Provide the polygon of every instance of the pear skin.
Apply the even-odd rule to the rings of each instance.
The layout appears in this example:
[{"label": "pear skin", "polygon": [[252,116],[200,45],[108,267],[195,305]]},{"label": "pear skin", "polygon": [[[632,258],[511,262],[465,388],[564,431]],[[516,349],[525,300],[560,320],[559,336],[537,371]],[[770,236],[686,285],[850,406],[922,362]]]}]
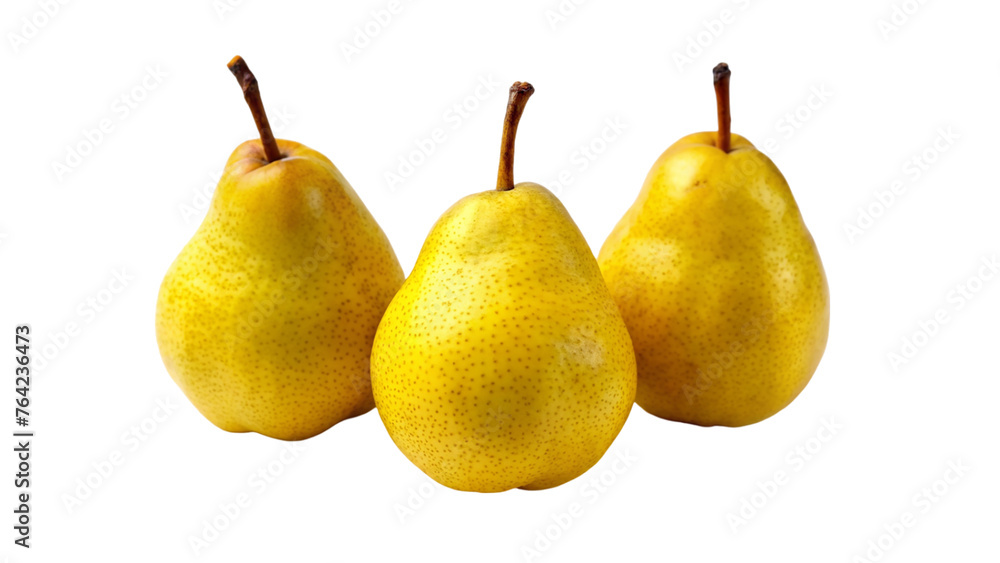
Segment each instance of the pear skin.
[{"label": "pear skin", "polygon": [[[372,356],[372,384],[378,411],[387,431],[403,454],[435,481],[462,491],[495,492],[514,488],[541,489],[557,486],[582,474],[600,459],[625,423],[634,400],[636,369],[630,337],[587,243],[559,200],[544,187],[531,183],[512,184],[510,168],[501,164],[497,190],[471,195],[459,201],[438,220],[425,241],[414,268],[385,313],[375,339]],[[523,94],[530,85],[514,84],[511,105]],[[509,149],[504,158],[512,158],[512,132]]]},{"label": "pear skin", "polygon": [[706,426],[743,426],[769,418],[789,404],[803,390],[819,364],[827,342],[830,314],[829,289],[820,256],[786,181],[772,161],[741,136],[728,134],[728,114],[726,118],[727,152],[718,148],[720,132],[698,133],[682,138],[659,157],[647,176],[639,196],[605,242],[598,256],[601,269],[633,339],[638,367],[637,404],[657,417]]},{"label": "pear skin", "polygon": [[277,159],[270,162],[260,139],[241,144],[231,155],[203,223],[168,270],[160,288],[156,314],[157,341],[167,371],[201,413],[218,427],[231,432],[254,432],[285,440],[300,440],[319,434],[338,422],[367,412],[374,407],[369,371],[371,345],[381,316],[404,279],[402,271],[386,236],[342,174],[326,157],[299,143],[270,138]]},{"label": "pear skin", "polygon": [[161,287],[157,307],[157,338],[166,369],[200,412],[220,428],[234,432],[252,431],[283,440],[300,440],[320,433],[342,420],[363,414],[374,408],[369,375],[369,355],[378,321],[404,277],[386,236],[342,175],[324,156],[294,142],[277,141],[285,158],[265,166],[260,141],[247,141],[233,152],[204,222],[167,272]]},{"label": "pear skin", "polygon": [[626,421],[635,393],[635,362],[630,337],[583,236],[555,196],[538,184],[520,183],[512,191],[490,191],[466,197],[446,212],[429,233],[413,270],[384,316],[375,340],[372,358],[373,389],[384,425],[404,455],[436,481],[458,490],[490,492],[520,487],[538,489],[556,486],[580,475],[600,459]]}]

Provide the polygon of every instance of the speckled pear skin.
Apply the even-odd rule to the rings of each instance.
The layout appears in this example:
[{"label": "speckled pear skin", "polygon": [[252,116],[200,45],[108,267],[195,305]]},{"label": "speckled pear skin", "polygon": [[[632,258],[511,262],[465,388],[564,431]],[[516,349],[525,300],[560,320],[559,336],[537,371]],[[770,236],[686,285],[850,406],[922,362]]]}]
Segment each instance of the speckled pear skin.
[{"label": "speckled pear skin", "polygon": [[366,413],[374,407],[369,372],[371,346],[380,318],[403,280],[402,270],[387,238],[345,178],[326,157],[300,144],[278,140],[283,159],[267,164],[259,140],[242,143],[230,157],[205,220],[167,272],[160,289],[156,315],[157,341],[168,372],[199,411],[218,427],[231,432],[254,432],[284,440],[300,440],[319,434],[340,421]]},{"label": "speckled pear skin", "polygon": [[830,306],[828,285],[816,246],[804,223],[787,182],[769,158],[742,137],[732,135],[732,150],[727,154],[715,147],[716,132],[685,136],[662,154],[653,166],[635,203],[619,222],[599,252],[600,269],[632,335],[638,366],[637,403],[645,410],[662,418],[706,426],[743,426],[766,419],[784,408],[803,390],[820,362],[828,337]]},{"label": "speckled pear skin", "polygon": [[514,488],[541,489],[557,486],[579,476],[599,460],[624,425],[634,400],[636,369],[630,336],[604,283],[591,249],[557,197],[540,185],[522,182],[509,191],[487,191],[461,199],[438,220],[424,243],[413,271],[390,305],[378,329],[372,354],[372,384],[378,411],[392,439],[407,458],[440,484],[463,491],[496,492]]}]

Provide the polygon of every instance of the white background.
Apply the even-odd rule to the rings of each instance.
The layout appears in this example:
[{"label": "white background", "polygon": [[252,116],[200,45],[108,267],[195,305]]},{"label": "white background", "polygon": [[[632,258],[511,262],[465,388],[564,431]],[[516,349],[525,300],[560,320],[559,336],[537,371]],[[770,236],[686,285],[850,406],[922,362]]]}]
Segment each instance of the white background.
[{"label": "white background", "polygon": [[[34,328],[32,549],[13,546],[13,438],[4,446],[3,554],[13,561],[181,561],[196,558],[189,543],[241,492],[252,502],[197,558],[204,561],[598,561],[856,561],[882,539],[884,561],[996,560],[1000,461],[996,437],[999,280],[979,280],[980,265],[1000,250],[996,169],[998,74],[995,1],[910,2],[897,30],[883,34],[878,21],[891,22],[893,1],[585,2],[553,25],[557,1],[407,2],[357,54],[346,58],[343,48],[388,0],[347,3],[247,0],[222,13],[223,2],[69,2],[47,19],[36,0],[3,2],[0,246],[0,330],[27,322]],[[292,464],[280,465],[283,443],[254,434],[226,434],[197,413],[164,371],[154,337],[154,306],[161,277],[204,216],[205,200],[233,147],[257,133],[226,61],[239,53],[255,72],[277,136],[300,141],[332,158],[385,229],[408,273],[434,220],[459,197],[494,186],[507,85],[525,79],[537,87],[519,131],[515,177],[555,189],[595,251],[634,198],[655,158],[681,135],[716,127],[710,69],[722,59],[732,66],[733,129],[759,145],[778,143],[771,155],[788,180],[825,263],[832,294],[832,326],[826,354],[810,385],[791,406],[767,421],[743,429],[702,428],[659,420],[637,408],[607,455],[588,474],[553,490],[485,495],[455,492],[433,484],[395,448],[374,411],[306,441]],[[385,175],[438,127],[447,135],[405,181],[390,190]],[[897,370],[888,358],[941,309],[949,319]],[[76,167],[61,176],[52,169],[105,118],[113,127]],[[917,177],[914,162],[948,128],[958,137]],[[849,237],[844,227],[858,222],[859,206],[880,214],[860,236]],[[282,473],[261,492],[247,477],[268,464]],[[766,501],[752,495],[778,471],[789,476]],[[881,214],[876,196],[898,179],[903,190]],[[552,518],[579,502],[583,512],[557,533]],[[907,512],[915,523],[897,539],[881,535]],[[583,171],[577,147],[593,143],[603,151]],[[600,146],[607,119],[626,125],[617,139]],[[13,419],[13,350],[8,350],[7,413]],[[745,501],[759,505],[745,525],[730,525]],[[166,74],[154,89],[140,90],[148,67]],[[445,111],[463,101],[475,109],[458,123]],[[954,292],[960,284],[980,289],[959,308]],[[115,452],[124,461],[104,478],[96,472]],[[153,424],[158,401],[177,405],[164,421]],[[119,294],[103,291],[122,272],[131,279]],[[122,438],[147,418],[141,444]],[[478,83],[493,80],[495,90],[475,99]],[[125,114],[120,96],[142,97]],[[574,181],[558,189],[554,181],[565,170]],[[86,300],[110,297],[98,313]],[[689,64],[676,61],[697,40]],[[970,468],[957,479],[948,462]],[[43,23],[33,34],[22,17]],[[799,111],[798,128],[784,116]],[[87,496],[69,510],[67,498]],[[832,419],[836,435],[820,430]],[[45,345],[51,357],[40,370]]]}]

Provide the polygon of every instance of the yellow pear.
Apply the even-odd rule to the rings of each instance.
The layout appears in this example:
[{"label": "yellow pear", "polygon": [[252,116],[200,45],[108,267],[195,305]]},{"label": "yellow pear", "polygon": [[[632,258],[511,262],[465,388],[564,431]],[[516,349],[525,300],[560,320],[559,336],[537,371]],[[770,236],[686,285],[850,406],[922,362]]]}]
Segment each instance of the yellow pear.
[{"label": "yellow pear", "polygon": [[598,257],[602,272],[633,338],[638,367],[637,403],[645,410],[662,418],[702,425],[740,426],[762,421],[784,408],[802,391],[816,369],[827,343],[830,305],[826,276],[816,247],[784,177],[770,159],[742,137],[729,133],[729,68],[723,63],[714,69],[720,131],[692,134],[681,139],[660,156],[647,176],[639,196],[605,242]]},{"label": "yellow pear", "polygon": [[326,157],[300,144],[272,138],[255,79],[238,56],[228,65],[242,85],[262,138],[242,143],[231,155],[203,223],[169,269],[161,285],[156,311],[156,333],[161,354],[168,372],[202,414],[218,427],[233,432],[253,431],[284,440],[301,440],[320,433],[342,420],[366,413],[374,407],[369,371],[371,345],[381,316],[404,277],[386,236],[342,174]]},{"label": "yellow pear", "polygon": [[537,183],[512,183],[514,137],[520,116],[533,88],[528,83],[515,83],[511,89],[504,129],[497,189],[467,196],[444,213],[428,235],[413,270],[387,310],[377,332],[372,355],[372,385],[378,411],[393,441],[414,464],[444,486],[466,491],[495,492],[514,488],[541,489],[557,486],[579,476],[600,459],[624,425],[635,397],[636,364],[628,332],[601,276],[598,265],[583,236],[559,200]]}]

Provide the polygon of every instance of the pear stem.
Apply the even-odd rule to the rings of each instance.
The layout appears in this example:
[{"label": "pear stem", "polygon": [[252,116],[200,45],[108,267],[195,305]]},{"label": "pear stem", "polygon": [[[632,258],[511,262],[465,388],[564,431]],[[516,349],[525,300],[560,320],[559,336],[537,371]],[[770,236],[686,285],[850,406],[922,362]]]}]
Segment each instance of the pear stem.
[{"label": "pear stem", "polygon": [[508,102],[504,124],[496,190],[501,191],[506,191],[514,188],[513,172],[514,150],[516,133],[519,121],[528,100],[534,92],[533,86],[526,82],[515,82],[510,88]]},{"label": "pear stem", "polygon": [[267,162],[271,163],[282,158],[267,118],[262,102],[257,81],[254,75],[241,56],[236,56],[226,65],[238,81],[242,89],[245,100],[250,109],[260,136]]},{"label": "pear stem", "polygon": [[727,64],[723,62],[718,64],[713,70],[713,79],[717,102],[718,122],[718,134],[716,142],[716,147],[726,153],[730,152],[731,146],[731,121],[729,87],[731,72]]}]

